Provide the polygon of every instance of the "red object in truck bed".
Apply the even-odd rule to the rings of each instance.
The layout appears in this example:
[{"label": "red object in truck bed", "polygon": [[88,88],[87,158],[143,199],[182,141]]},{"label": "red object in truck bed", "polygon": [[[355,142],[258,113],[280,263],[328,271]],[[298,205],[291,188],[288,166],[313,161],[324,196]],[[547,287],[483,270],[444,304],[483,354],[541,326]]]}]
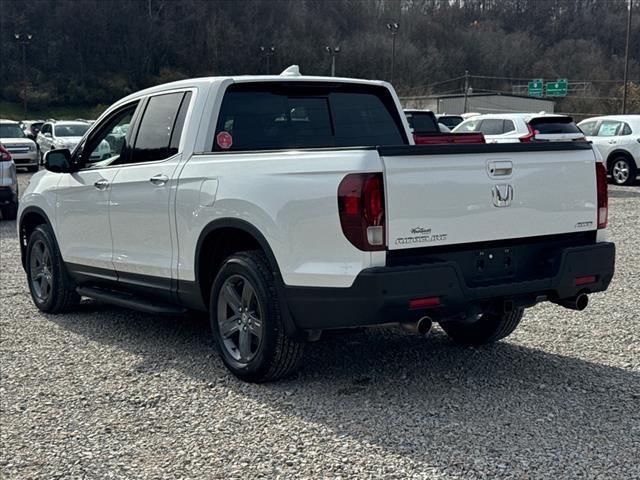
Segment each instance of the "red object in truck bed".
[{"label": "red object in truck bed", "polygon": [[419,134],[413,133],[415,144],[419,145],[430,144],[444,144],[448,143],[459,144],[473,144],[486,143],[483,133],[439,133]]}]

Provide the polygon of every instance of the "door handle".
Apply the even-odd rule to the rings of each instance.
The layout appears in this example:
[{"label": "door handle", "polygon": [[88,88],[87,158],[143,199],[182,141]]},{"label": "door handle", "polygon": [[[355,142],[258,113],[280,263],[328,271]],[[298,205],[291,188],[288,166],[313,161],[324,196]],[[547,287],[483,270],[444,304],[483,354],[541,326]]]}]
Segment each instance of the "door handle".
[{"label": "door handle", "polygon": [[610,144],[616,144],[616,141],[615,140],[611,140],[607,142]]},{"label": "door handle", "polygon": [[162,186],[164,185],[168,182],[169,178],[165,175],[161,174],[159,174],[150,178],[149,181],[153,184],[157,186]]},{"label": "door handle", "polygon": [[94,185],[98,190],[102,191],[106,190],[109,186],[109,182],[105,179],[102,179],[95,182]]}]

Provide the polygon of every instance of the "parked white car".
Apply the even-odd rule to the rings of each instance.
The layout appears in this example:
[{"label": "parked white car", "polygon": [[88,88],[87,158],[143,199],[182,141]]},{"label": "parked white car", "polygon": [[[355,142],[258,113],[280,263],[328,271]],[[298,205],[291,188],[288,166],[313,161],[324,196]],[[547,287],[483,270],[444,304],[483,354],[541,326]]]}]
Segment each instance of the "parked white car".
[{"label": "parked white car", "polygon": [[591,118],[584,120],[577,125],[600,152],[606,163],[608,172],[614,184],[627,185],[634,183],[639,172],[640,158],[640,115],[611,115]]},{"label": "parked white car", "polygon": [[[304,342],[317,340],[325,330],[397,323],[424,335],[435,320],[456,341],[469,344],[490,343],[504,338],[517,327],[526,308],[546,299],[577,311],[587,307],[587,294],[607,289],[614,272],[614,245],[605,239],[608,209],[606,171],[588,142],[541,142],[508,145],[480,144],[416,146],[396,93],[387,82],[328,77],[301,76],[293,66],[278,76],[246,76],[188,79],[143,90],[118,101],[98,119],[72,154],[66,148],[45,153],[45,171],[33,176],[21,200],[18,229],[23,261],[33,302],[40,310],[55,314],[74,307],[83,296],[160,315],[186,314],[193,309],[208,313],[221,359],[234,374],[247,381],[270,381],[288,374],[300,363]],[[94,159],[95,148],[122,125],[129,125],[121,149],[104,160]]]},{"label": "parked white car", "polygon": [[471,116],[453,129],[453,133],[482,132],[487,143],[511,143],[541,141],[565,141],[584,140],[584,135],[576,125],[571,117],[553,114],[529,113],[516,113],[512,114],[487,114]]},{"label": "parked white car", "polygon": [[39,164],[39,153],[35,142],[27,137],[18,122],[8,120],[0,119],[0,141],[11,155],[16,167],[26,167],[28,171],[37,171]]},{"label": "parked white car", "polygon": [[15,220],[17,214],[19,198],[19,190],[16,172],[16,167],[8,150],[0,142],[0,215],[3,220]]}]

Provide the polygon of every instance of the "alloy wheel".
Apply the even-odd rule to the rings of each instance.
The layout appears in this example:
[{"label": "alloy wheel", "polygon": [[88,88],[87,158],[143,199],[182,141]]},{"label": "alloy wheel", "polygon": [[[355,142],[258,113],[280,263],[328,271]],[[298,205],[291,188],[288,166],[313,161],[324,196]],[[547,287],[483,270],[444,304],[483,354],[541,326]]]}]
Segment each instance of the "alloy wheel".
[{"label": "alloy wheel", "polygon": [[33,244],[30,259],[30,266],[31,282],[34,294],[40,302],[44,302],[50,297],[53,283],[51,255],[47,246],[43,241],[39,240]]},{"label": "alloy wheel", "polygon": [[254,287],[246,277],[235,274],[226,279],[221,288],[218,296],[217,313],[217,319],[223,346],[229,355],[238,362],[245,364],[250,362],[255,356],[259,349],[263,339],[263,310]]},{"label": "alloy wheel", "polygon": [[623,184],[628,180],[630,172],[629,164],[624,160],[620,159],[615,162],[612,170],[612,174],[614,181],[618,184]]}]

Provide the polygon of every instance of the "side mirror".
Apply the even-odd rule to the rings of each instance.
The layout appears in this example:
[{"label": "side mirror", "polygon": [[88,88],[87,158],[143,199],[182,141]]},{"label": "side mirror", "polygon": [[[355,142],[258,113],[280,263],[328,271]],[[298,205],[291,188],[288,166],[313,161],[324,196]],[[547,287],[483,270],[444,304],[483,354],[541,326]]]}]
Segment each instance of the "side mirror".
[{"label": "side mirror", "polygon": [[46,170],[57,173],[71,173],[71,152],[67,149],[56,149],[48,151],[44,155],[44,165]]}]

